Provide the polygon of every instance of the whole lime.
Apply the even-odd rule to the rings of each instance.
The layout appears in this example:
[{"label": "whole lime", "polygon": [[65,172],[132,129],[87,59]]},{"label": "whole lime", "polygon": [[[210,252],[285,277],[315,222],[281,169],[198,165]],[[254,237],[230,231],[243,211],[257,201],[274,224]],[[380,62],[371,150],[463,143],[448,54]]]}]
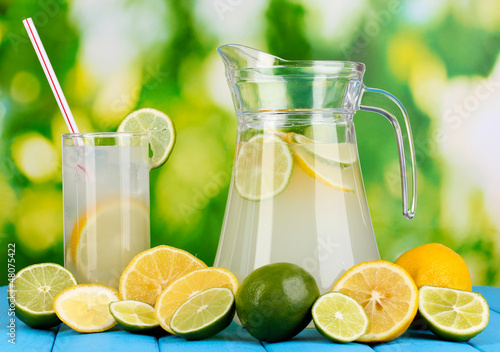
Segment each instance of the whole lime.
[{"label": "whole lime", "polygon": [[319,290],[314,278],[306,271],[297,265],[289,263],[277,263],[264,266],[255,270],[242,281],[235,298],[237,313],[243,327],[253,336],[261,341],[272,342],[284,341],[293,337],[305,328],[311,320],[311,307],[319,296]]}]

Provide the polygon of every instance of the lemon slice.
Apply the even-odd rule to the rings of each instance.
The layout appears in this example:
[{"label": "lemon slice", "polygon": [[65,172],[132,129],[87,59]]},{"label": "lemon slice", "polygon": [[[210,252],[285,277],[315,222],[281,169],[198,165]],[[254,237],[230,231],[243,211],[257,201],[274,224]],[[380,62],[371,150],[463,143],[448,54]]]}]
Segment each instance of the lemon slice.
[{"label": "lemon slice", "polygon": [[82,284],[68,288],[57,295],[54,301],[54,309],[58,317],[67,325],[76,331],[89,333],[94,332],[101,332],[111,328],[117,323],[109,311],[109,303],[120,300],[118,292],[111,288],[97,284]]},{"label": "lemon slice", "polygon": [[139,200],[131,199],[124,200],[115,199],[103,203],[92,210],[87,210],[75,227],[70,239],[70,254],[76,266],[76,276],[79,281],[90,281],[102,283],[117,289],[121,273],[136,254],[148,248],[150,243],[149,210],[147,206]]},{"label": "lemon slice", "polygon": [[110,303],[109,308],[110,312],[117,322],[124,330],[132,332],[145,332],[153,329],[159,326],[154,315],[154,307],[144,302],[132,300],[125,300],[123,301],[115,301]]},{"label": "lemon slice", "polygon": [[59,325],[61,322],[54,311],[53,306],[53,301],[56,296],[65,289],[77,284],[76,280],[68,270],[58,264],[50,263],[43,263],[29,266],[19,271],[9,286],[9,295],[15,302],[15,313],[18,318],[29,326],[34,328],[47,329]]},{"label": "lemon slice", "polygon": [[157,298],[164,289],[177,279],[193,271],[207,267],[205,263],[191,254],[183,250],[164,245],[160,245],[145,251],[135,256],[123,272],[120,280],[119,291],[124,299],[137,300],[145,302],[154,305]]},{"label": "lemon slice", "polygon": [[188,340],[199,340],[211,337],[223,330],[230,324],[233,319],[235,312],[235,301],[233,292],[228,288],[211,288],[198,293],[191,297],[178,308],[172,317],[170,324],[170,328],[178,335]]},{"label": "lemon slice", "polygon": [[312,308],[312,316],[317,330],[328,339],[337,342],[346,343],[356,340],[366,333],[369,323],[368,318],[361,305],[352,298],[341,293],[337,292],[329,292],[317,299]]},{"label": "lemon slice", "polygon": [[170,155],[175,143],[176,135],[174,124],[168,116],[162,112],[151,108],[145,108],[134,111],[125,117],[120,124],[117,130],[119,132],[149,132],[150,136],[150,147],[152,152],[151,161],[151,168],[154,169],[164,164]]},{"label": "lemon slice", "polygon": [[343,167],[348,167],[358,160],[355,145],[352,143],[321,143],[306,137],[303,135],[291,132],[287,134],[286,138],[287,142],[301,145],[301,149],[309,154],[321,162],[332,165],[339,165]]},{"label": "lemon slice", "polygon": [[[339,150],[343,149],[342,154],[345,154],[347,150],[351,146],[347,145],[339,149],[340,144],[324,144],[322,148],[320,143],[311,145],[313,141],[304,136],[298,138],[296,133],[291,132],[287,134],[286,140],[290,145],[296,164],[309,176],[327,186],[343,192],[354,192],[354,188],[353,168],[345,168],[352,159],[345,158],[341,159],[338,158],[334,160],[341,160],[343,162],[333,161],[334,155],[340,155]],[[312,142],[305,143],[297,143],[293,141],[305,139]],[[317,149],[320,154],[316,154]]]},{"label": "lemon slice", "polygon": [[170,326],[171,319],[178,308],[189,298],[197,293],[210,288],[219,287],[226,287],[230,289],[235,293],[238,288],[238,282],[234,275],[226,269],[214,267],[194,271],[186,275],[181,277],[172,283],[161,293],[156,302],[155,307],[155,315],[162,328],[171,333],[174,333]]},{"label": "lemon slice", "polygon": [[466,341],[477,335],[486,328],[489,320],[489,308],[487,302],[481,294],[472,292],[439,287],[428,286],[424,285],[419,289],[419,311],[422,317],[428,322],[430,330],[437,335],[448,340],[457,341]]},{"label": "lemon slice", "polygon": [[240,196],[248,200],[257,201],[273,198],[285,190],[289,183],[292,175],[293,167],[293,159],[290,151],[284,140],[277,135],[273,134],[258,134],[247,141],[241,143],[235,163],[235,175],[234,184]]},{"label": "lemon slice", "polygon": [[358,341],[367,342],[386,342],[395,339],[406,331],[417,313],[418,307],[418,290],[412,278],[402,267],[386,261],[378,260],[374,261],[363,262],[352,267],[337,281],[332,290],[340,292],[353,298],[363,307],[370,321],[370,325],[365,335],[359,338]]}]

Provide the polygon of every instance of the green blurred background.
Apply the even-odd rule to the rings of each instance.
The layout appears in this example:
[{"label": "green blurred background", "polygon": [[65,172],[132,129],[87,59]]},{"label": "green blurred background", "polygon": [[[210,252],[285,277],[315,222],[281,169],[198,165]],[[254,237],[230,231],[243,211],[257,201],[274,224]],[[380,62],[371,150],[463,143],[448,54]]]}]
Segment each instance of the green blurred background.
[{"label": "green blurred background", "polygon": [[66,132],[65,124],[22,23],[23,18],[32,17],[81,131],[114,131],[125,114],[141,107],[154,107],[167,113],[174,120],[179,136],[169,163],[151,173],[152,245],[167,244],[189,250],[211,265],[215,255],[226,201],[236,134],[236,121],[222,63],[215,49],[225,43],[245,44],[288,59],[348,60],[366,63],[365,85],[389,90],[403,102],[411,118],[418,159],[418,203],[416,219],[409,221],[402,217],[396,144],[391,125],[376,115],[359,111],[355,118],[363,174],[375,232],[382,258],[393,261],[406,249],[429,242],[442,242],[462,255],[470,267],[474,284],[499,285],[500,247],[497,240],[500,234],[500,121],[497,110],[500,99],[500,2],[495,0],[468,1],[290,0],[125,0],[22,0],[0,0],[0,262],[4,263],[0,284],[7,284],[7,243],[16,243],[16,270],[33,263],[48,261],[63,262],[63,226],[61,180],[61,133]]}]

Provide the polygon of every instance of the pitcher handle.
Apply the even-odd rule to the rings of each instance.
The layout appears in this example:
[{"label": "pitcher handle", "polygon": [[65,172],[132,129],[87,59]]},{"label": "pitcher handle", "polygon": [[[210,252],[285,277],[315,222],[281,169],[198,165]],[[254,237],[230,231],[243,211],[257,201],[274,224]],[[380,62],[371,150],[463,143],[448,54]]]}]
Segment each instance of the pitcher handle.
[{"label": "pitcher handle", "polygon": [[[363,87],[363,93],[359,107],[360,110],[375,112],[381,114],[389,120],[393,127],[396,135],[400,165],[402,192],[402,200],[403,214],[405,218],[410,219],[414,217],[416,209],[416,188],[417,184],[416,173],[416,157],[410,122],[408,115],[404,107],[398,99],[390,93],[380,89],[374,88]],[[380,105],[380,101],[388,103],[390,100],[393,103],[382,108],[371,105]],[[407,131],[401,131],[400,122],[405,125]],[[377,104],[369,104],[372,99]],[[399,111],[395,110],[394,103],[399,109]],[[363,104],[364,101],[369,101],[367,105]],[[409,155],[404,152],[409,149]],[[408,163],[411,168],[411,172],[406,172],[410,170]],[[394,110],[399,113],[393,114]]]}]

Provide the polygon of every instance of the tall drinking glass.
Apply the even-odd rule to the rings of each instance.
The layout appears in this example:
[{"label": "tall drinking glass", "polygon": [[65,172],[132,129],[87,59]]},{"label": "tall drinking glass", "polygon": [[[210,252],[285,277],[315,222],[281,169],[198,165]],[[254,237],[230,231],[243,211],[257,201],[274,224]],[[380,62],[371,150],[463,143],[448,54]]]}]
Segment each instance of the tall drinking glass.
[{"label": "tall drinking glass", "polygon": [[148,143],[150,139],[146,133],[121,133],[79,133],[62,135],[63,170],[64,236],[65,266],[73,273],[79,283],[98,283],[118,289],[119,280],[122,272],[134,256],[150,247],[149,176],[150,164]]}]

